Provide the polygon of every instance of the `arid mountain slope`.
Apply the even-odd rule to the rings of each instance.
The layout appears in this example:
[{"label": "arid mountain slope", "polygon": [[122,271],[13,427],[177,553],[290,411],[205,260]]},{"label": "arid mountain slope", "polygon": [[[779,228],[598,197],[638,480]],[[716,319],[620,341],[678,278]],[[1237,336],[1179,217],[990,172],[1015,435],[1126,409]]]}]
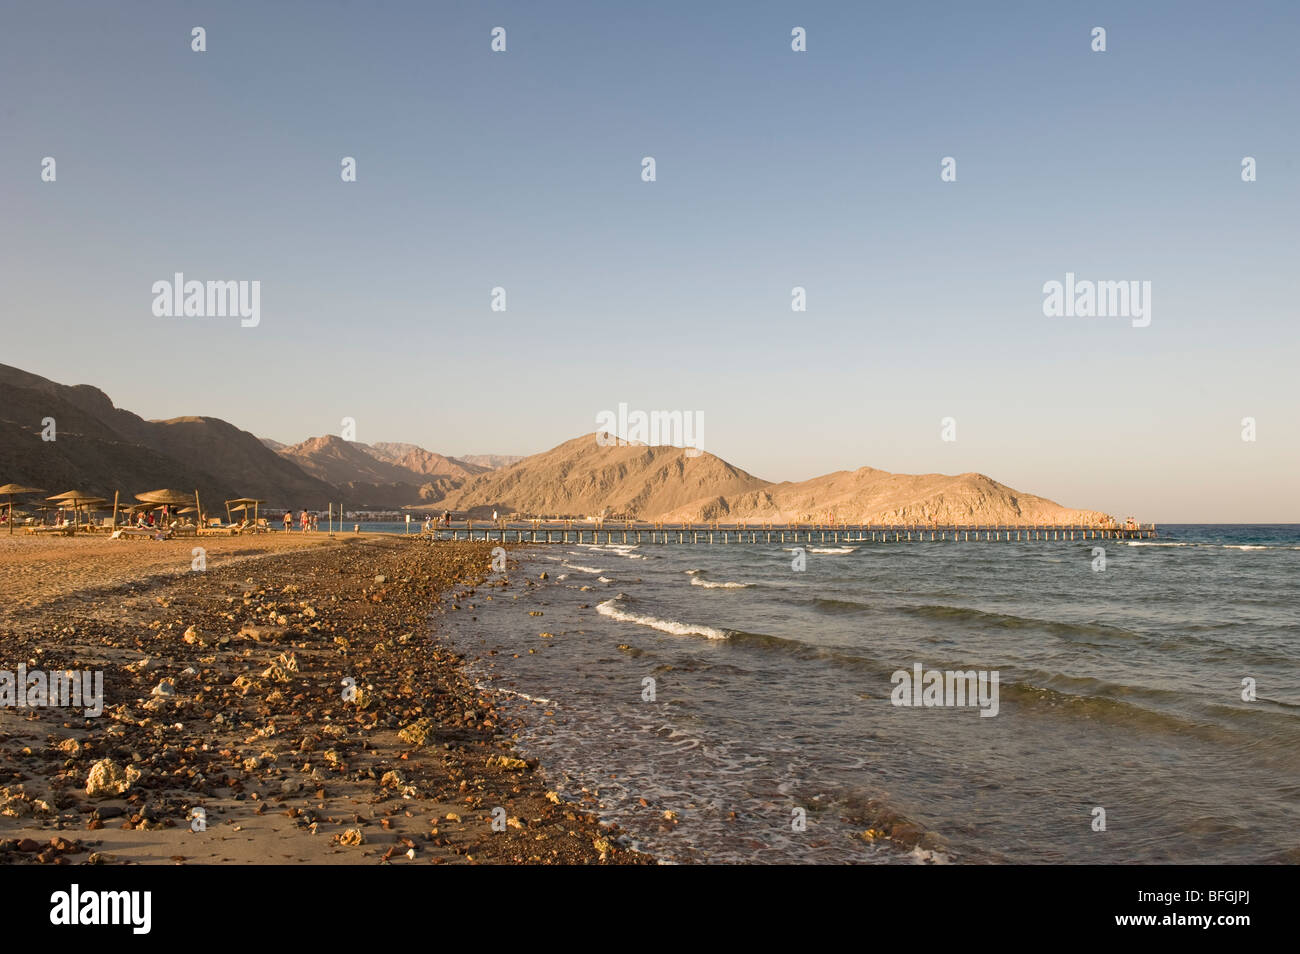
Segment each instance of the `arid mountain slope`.
[{"label": "arid mountain slope", "polygon": [[677,447],[601,446],[593,435],[585,435],[502,469],[469,480],[436,505],[460,511],[582,516],[606,512],[646,519],[674,521],[740,520],[929,523],[1025,523],[1071,521],[1091,522],[1105,518],[1099,512],[1072,510],[1035,495],[1021,493],[980,473],[905,475],[869,468],[837,472],[799,482],[769,483],[705,452],[693,458]]},{"label": "arid mountain slope", "polygon": [[[246,494],[273,501],[329,501],[334,490],[271,451],[256,437],[216,418],[186,417],[151,422],[115,406],[104,392],[86,385],[68,386],[0,364],[0,467],[5,480],[47,488],[52,494],[76,488],[111,498],[115,490],[127,495],[166,486],[184,490],[198,489],[205,502]],[[55,441],[41,440],[42,420],[53,417]]]},{"label": "arid mountain slope", "polygon": [[436,453],[414,444],[391,442],[378,442],[372,445],[355,444],[369,454],[410,472],[414,475],[428,477],[448,477],[465,479],[490,470],[490,467]]},{"label": "arid mountain slope", "polygon": [[710,507],[715,501],[765,487],[767,483],[708,453],[689,458],[681,448],[662,446],[600,446],[590,433],[499,470],[488,472],[468,481],[438,504],[451,509],[579,516],[602,512],[647,517],[672,510]]},{"label": "arid mountain slope", "polygon": [[956,475],[929,474],[921,475],[896,474],[868,467],[852,471],[841,471],[804,481],[772,484],[765,489],[729,499],[725,512],[682,509],[663,515],[664,519],[727,519],[864,523],[927,524],[1013,523],[1094,522],[1106,516],[1097,512],[1073,510],[1036,495],[1021,493],[984,475],[975,473]]}]

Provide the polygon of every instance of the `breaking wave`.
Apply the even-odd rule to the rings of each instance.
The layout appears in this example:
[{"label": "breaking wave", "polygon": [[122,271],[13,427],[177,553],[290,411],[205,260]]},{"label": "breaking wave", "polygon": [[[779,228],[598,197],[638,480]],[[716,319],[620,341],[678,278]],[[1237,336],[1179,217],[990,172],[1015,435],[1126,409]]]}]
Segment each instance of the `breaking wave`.
[{"label": "breaking wave", "polygon": [[673,635],[697,635],[712,639],[720,640],[728,638],[728,632],[717,628],[703,625],[664,619],[647,614],[636,613],[620,607],[621,595],[596,605],[600,614],[616,620],[644,626]]}]

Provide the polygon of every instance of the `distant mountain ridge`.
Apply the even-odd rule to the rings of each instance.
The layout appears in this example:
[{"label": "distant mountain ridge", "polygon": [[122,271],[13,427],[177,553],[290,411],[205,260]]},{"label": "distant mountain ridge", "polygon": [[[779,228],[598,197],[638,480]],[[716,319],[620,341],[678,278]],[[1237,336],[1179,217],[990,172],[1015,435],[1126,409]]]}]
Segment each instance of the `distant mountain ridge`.
[{"label": "distant mountain ridge", "polygon": [[773,483],[756,477],[707,452],[689,457],[682,448],[621,443],[611,447],[591,433],[507,467],[478,476],[451,492],[438,506],[480,514],[496,512],[567,516],[615,515],[664,521],[767,520],[776,522],[821,520],[855,523],[1016,523],[1064,521],[1097,522],[1107,517],[1100,512],[1069,509],[1039,496],[1021,493],[982,474],[940,475],[903,475],[866,467],[853,471],[841,471],[798,482]]},{"label": "distant mountain ridge", "polygon": [[489,467],[442,455],[413,444],[389,442],[380,442],[372,445],[357,445],[366,452],[418,476],[449,477],[467,478],[492,469]]},{"label": "distant mountain ridge", "polygon": [[524,459],[524,455],[478,454],[460,455],[458,459],[466,463],[478,465],[490,470],[507,467]]},{"label": "distant mountain ridge", "polygon": [[324,435],[311,438],[294,445],[275,451],[279,456],[294,463],[307,473],[331,484],[340,485],[352,482],[388,483],[409,482],[419,479],[419,475],[367,451],[363,446],[334,435]]},{"label": "distant mountain ridge", "polygon": [[799,482],[784,482],[736,496],[706,509],[688,505],[661,515],[662,519],[674,520],[743,519],[747,520],[844,522],[852,524],[969,524],[974,523],[1031,524],[1056,522],[1097,523],[1107,517],[1099,512],[1066,508],[1043,497],[1022,493],[979,473],[906,475],[866,467],[851,471],[840,471]]},{"label": "distant mountain ridge", "polygon": [[[979,473],[904,475],[867,467],[818,476],[805,481],[772,483],[706,452],[689,457],[682,448],[607,443],[588,433],[530,457],[512,459],[504,455],[448,457],[412,444],[389,442],[367,445],[326,434],[290,446],[258,437],[213,417],[183,417],[151,422],[115,406],[105,393],[88,385],[68,386],[0,364],[0,479],[46,487],[51,494],[75,488],[111,498],[115,489],[130,494],[162,487],[199,490],[210,513],[224,497],[256,496],[271,507],[319,508],[336,501],[351,509],[449,509],[457,512],[579,516],[606,514],[667,521],[748,520],[924,523],[976,523],[1099,522],[1107,517],[1101,512],[1066,508],[1044,497],[1023,493]],[[56,420],[57,440],[41,440],[41,421],[49,416]]]},{"label": "distant mountain ridge", "polygon": [[371,445],[324,434],[290,446],[264,439],[263,443],[307,473],[339,488],[351,499],[363,500],[372,508],[396,509],[419,502],[440,499],[471,477],[486,472],[487,468],[442,455],[410,443],[384,442]]},{"label": "distant mountain ridge", "polygon": [[[373,444],[345,440],[331,435],[323,435],[290,445],[268,438],[259,438],[265,446],[296,463],[306,471],[337,483],[381,479],[421,483],[422,478],[441,477],[464,479],[522,459],[519,455],[473,455],[476,460],[446,456],[426,449],[416,444],[397,442],[377,442]],[[347,446],[359,452],[362,456],[348,451]],[[377,467],[371,460],[381,462]]]}]

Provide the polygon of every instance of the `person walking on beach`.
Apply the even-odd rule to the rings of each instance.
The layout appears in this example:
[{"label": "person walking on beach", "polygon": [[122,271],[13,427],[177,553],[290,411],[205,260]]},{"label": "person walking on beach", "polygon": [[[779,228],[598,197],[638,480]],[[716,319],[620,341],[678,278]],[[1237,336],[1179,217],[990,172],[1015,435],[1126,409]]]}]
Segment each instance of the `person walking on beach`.
[{"label": "person walking on beach", "polygon": [[283,517],[283,523],[285,532],[291,532],[293,519],[292,515],[292,511],[286,511]]},{"label": "person walking on beach", "polygon": [[311,517],[311,530],[314,532],[318,531],[318,514],[313,513]]},{"label": "person walking on beach", "polygon": [[309,516],[307,511],[303,509],[300,516],[300,526],[303,533],[307,532],[309,528]]}]

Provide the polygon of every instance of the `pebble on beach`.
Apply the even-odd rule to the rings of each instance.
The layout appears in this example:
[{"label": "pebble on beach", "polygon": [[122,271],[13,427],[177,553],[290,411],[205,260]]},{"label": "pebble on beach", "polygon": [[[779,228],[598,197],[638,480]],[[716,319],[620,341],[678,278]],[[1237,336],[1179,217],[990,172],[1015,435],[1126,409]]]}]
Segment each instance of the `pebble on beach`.
[{"label": "pebble on beach", "polygon": [[[0,863],[65,863],[78,852],[87,863],[266,862],[265,826],[282,829],[301,841],[284,843],[293,860],[322,860],[339,851],[362,863],[650,863],[652,859],[616,844],[594,815],[574,813],[547,784],[539,765],[516,756],[508,745],[513,725],[493,694],[475,686],[460,654],[440,642],[428,608],[473,599],[488,575],[490,546],[476,543],[424,543],[362,537],[246,558],[223,566],[214,540],[205,574],[160,575],[152,568],[162,550],[134,551],[114,585],[98,561],[84,591],[57,581],[20,615],[0,616],[0,638],[10,653],[49,669],[104,670],[104,709],[97,719],[58,709],[34,710],[19,734],[0,735],[0,765],[23,765],[23,784],[0,788]],[[97,841],[50,840],[49,828],[82,828],[92,838],[113,834],[112,849]],[[478,822],[494,805],[506,807],[505,832]],[[136,832],[169,832],[186,840],[182,852],[156,837],[138,839]],[[250,847],[242,853],[222,840],[224,832],[242,832]]]}]

